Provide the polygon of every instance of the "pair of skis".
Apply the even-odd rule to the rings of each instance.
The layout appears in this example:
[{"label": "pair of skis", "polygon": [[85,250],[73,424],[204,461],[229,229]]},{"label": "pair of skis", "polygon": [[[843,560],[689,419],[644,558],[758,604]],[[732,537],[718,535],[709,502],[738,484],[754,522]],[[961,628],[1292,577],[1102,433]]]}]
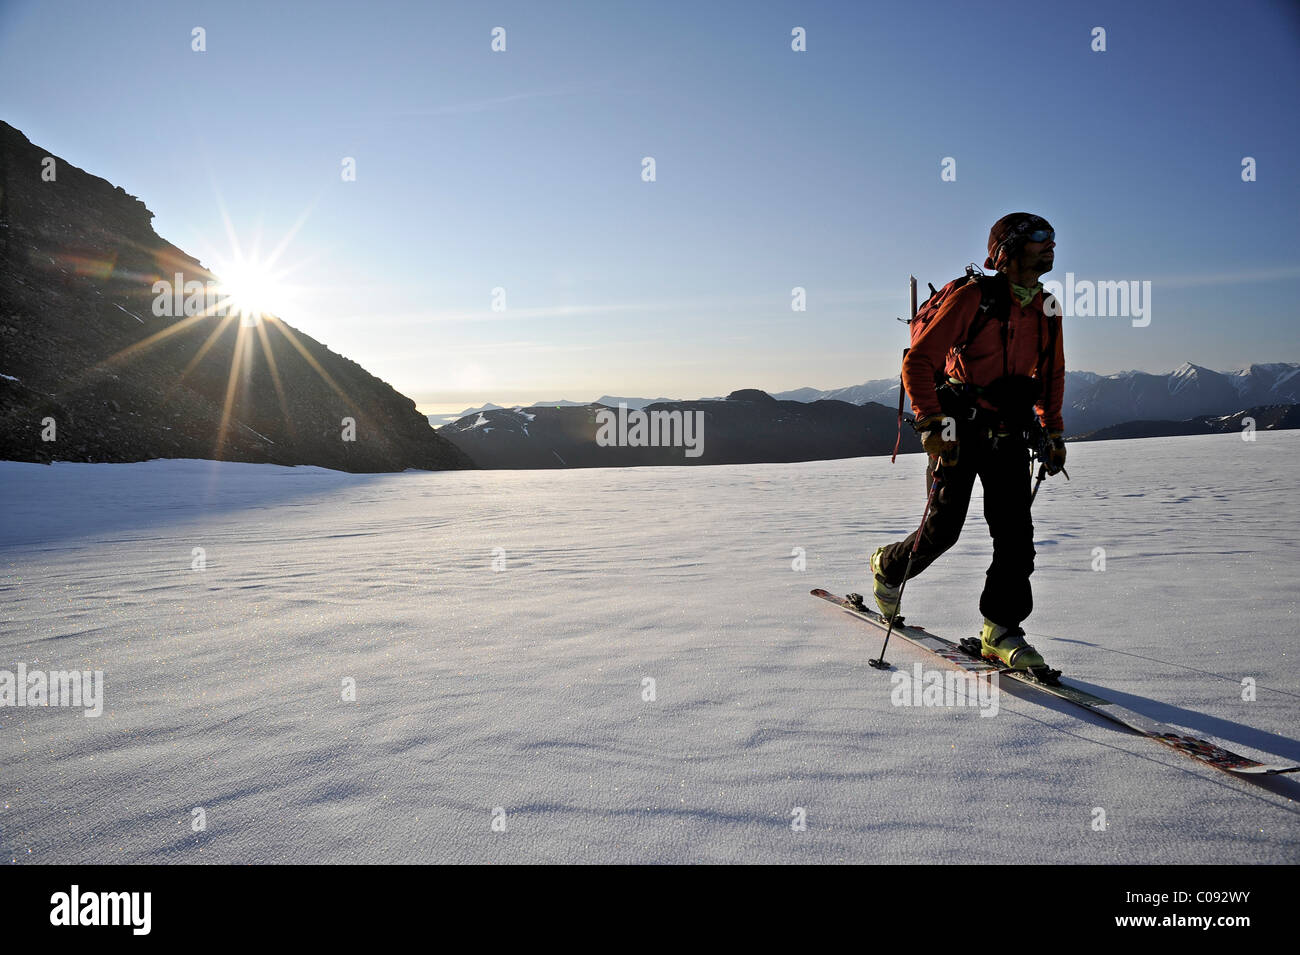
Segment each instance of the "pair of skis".
[{"label": "pair of skis", "polygon": [[[1234,774],[1257,775],[1275,775],[1300,771],[1300,765],[1266,764],[1234,753],[1206,740],[1186,735],[1174,727],[1151,719],[1098,696],[1059,681],[1045,681],[984,659],[979,654],[977,640],[965,641],[960,645],[930,633],[920,627],[904,625],[901,617],[894,621],[892,632],[916,646],[931,652],[964,671],[979,675],[994,672],[1075,704],[1110,721],[1151,738],[1203,763]],[[889,621],[863,604],[860,597],[853,601],[819,588],[811,591],[813,595],[837,605],[853,616],[882,630],[889,630]]]}]

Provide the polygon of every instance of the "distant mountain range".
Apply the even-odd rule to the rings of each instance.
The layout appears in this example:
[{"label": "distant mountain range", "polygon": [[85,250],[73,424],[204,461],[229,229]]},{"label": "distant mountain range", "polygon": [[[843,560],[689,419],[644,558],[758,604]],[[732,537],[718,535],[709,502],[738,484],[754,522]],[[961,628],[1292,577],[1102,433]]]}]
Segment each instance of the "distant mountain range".
[{"label": "distant mountain range", "polygon": [[1224,416],[1257,406],[1300,403],[1300,365],[1292,363],[1253,364],[1247,369],[1224,373],[1189,363],[1166,375],[1155,375],[1134,371],[1104,377],[1085,373],[1067,373],[1065,420],[1069,434],[1083,434],[1124,422],[1138,420],[1185,420],[1200,416]]},{"label": "distant mountain range", "polygon": [[[472,467],[472,462],[454,445],[435,434],[412,401],[356,364],[278,319],[242,326],[240,316],[154,315],[154,282],[198,282],[197,311],[203,310],[203,284],[216,279],[200,263],[154,233],[151,213],[139,199],[30,143],[21,132],[0,121],[0,458],[23,461],[137,461],[155,458],[211,458],[368,472]],[[54,180],[41,178],[52,157]]]},{"label": "distant mountain range", "polygon": [[1242,433],[1246,426],[1246,419],[1250,419],[1255,430],[1286,430],[1300,428],[1300,405],[1294,404],[1256,406],[1234,414],[1221,416],[1203,415],[1184,420],[1142,420],[1113,425],[1076,437],[1074,441],[1103,440],[1225,433]]},{"label": "distant mountain range", "polygon": [[[600,443],[601,423],[623,415],[618,408],[603,404],[520,407],[477,411],[439,429],[439,433],[463,449],[480,467],[516,469],[664,465],[698,465],[824,460],[890,453],[897,436],[897,412],[877,404],[856,405],[840,401],[780,401],[754,388],[734,392],[725,399],[648,403],[637,409],[622,398],[629,419],[643,413],[646,420],[682,420],[690,414],[698,424],[699,454],[690,456],[684,444],[637,445],[634,440],[618,446]],[[921,451],[919,440],[909,427],[903,430],[901,452]]]},{"label": "distant mountain range", "polygon": [[[1063,416],[1069,436],[1081,435],[1114,425],[1137,420],[1182,420],[1204,415],[1228,415],[1253,406],[1300,403],[1300,363],[1254,364],[1240,371],[1219,372],[1187,362],[1171,373],[1160,375],[1133,370],[1107,376],[1085,371],[1066,372]],[[808,388],[773,395],[793,400],[844,400],[859,404],[873,401],[897,408],[899,382],[896,378],[868,382],[847,388],[819,391]]]},{"label": "distant mountain range", "polygon": [[[890,454],[898,437],[897,408],[898,383],[895,379],[824,392],[806,388],[771,396],[754,388],[731,393],[727,398],[672,401],[610,397],[586,405],[570,402],[506,409],[487,405],[439,428],[439,434],[452,441],[484,468],[542,468],[785,462]],[[1107,376],[1086,372],[1067,372],[1065,415],[1071,441],[1240,432],[1248,416],[1258,431],[1300,428],[1300,365],[1286,363],[1258,364],[1239,372],[1221,373],[1188,363],[1165,377],[1136,371]],[[609,415],[621,402],[626,412],[702,414],[703,454],[692,459],[678,446],[602,446],[597,439],[602,412]],[[903,427],[899,452],[920,451],[919,441],[910,427]]]},{"label": "distant mountain range", "polygon": [[[650,399],[604,395],[592,402],[585,403],[566,400],[536,402],[531,408],[581,407],[594,404],[617,408],[620,403],[625,404],[628,408],[640,410],[651,404],[673,402],[681,399],[660,398]],[[503,406],[489,403],[478,407],[468,408],[458,413],[426,416],[431,426],[439,428],[467,416],[491,410],[504,410]]]},{"label": "distant mountain range", "polygon": [[[1253,364],[1247,369],[1222,373],[1188,362],[1166,375],[1131,370],[1107,376],[1085,371],[1067,372],[1063,415],[1069,437],[1083,436],[1107,427],[1141,420],[1176,421],[1197,417],[1230,415],[1251,407],[1300,403],[1300,363]],[[899,379],[872,380],[859,385],[827,390],[804,388],[771,394],[778,401],[810,402],[832,400],[858,405],[877,403],[897,411]],[[630,408],[640,408],[670,399],[621,398],[604,396],[593,404],[616,406],[621,400]],[[468,409],[459,416],[429,417],[435,426],[484,409]],[[549,403],[545,405],[578,406],[575,402]],[[905,410],[910,413],[910,402],[904,402]]]}]

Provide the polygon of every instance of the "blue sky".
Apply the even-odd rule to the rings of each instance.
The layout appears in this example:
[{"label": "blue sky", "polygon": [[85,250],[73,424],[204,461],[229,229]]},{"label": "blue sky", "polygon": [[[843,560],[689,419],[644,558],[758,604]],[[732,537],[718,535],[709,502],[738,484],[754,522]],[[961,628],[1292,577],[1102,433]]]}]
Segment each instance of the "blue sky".
[{"label": "blue sky", "polygon": [[[144,199],[159,234],[212,266],[232,251],[222,212],[242,246],[268,252],[286,238],[281,316],[410,395],[425,411],[610,394],[693,397],[746,388],[836,387],[897,374],[909,272],[938,285],[982,257],[989,226],[1002,213],[1022,209],[1043,213],[1058,230],[1056,279],[1152,281],[1151,324],[1138,329],[1126,318],[1066,318],[1069,369],[1169,371],[1186,360],[1227,371],[1257,361],[1300,361],[1293,288],[1300,277],[1300,141],[1294,111],[1300,83],[1300,13],[1288,2],[1029,3],[444,3],[0,2],[0,115],[40,146]],[[792,287],[807,288],[807,312],[790,311]],[[789,48],[794,26],[807,29],[807,53]],[[1256,158],[1258,181],[1241,181],[1242,157]],[[342,157],[356,157],[357,181],[341,181]],[[206,29],[207,52],[191,51],[192,27]],[[642,157],[656,159],[657,182],[641,181]],[[957,181],[940,181],[942,158],[956,159]],[[491,30],[505,27],[507,51],[491,52]],[[1090,50],[1095,26],[1106,29],[1106,53]],[[493,288],[506,289],[506,311],[490,310]]]}]

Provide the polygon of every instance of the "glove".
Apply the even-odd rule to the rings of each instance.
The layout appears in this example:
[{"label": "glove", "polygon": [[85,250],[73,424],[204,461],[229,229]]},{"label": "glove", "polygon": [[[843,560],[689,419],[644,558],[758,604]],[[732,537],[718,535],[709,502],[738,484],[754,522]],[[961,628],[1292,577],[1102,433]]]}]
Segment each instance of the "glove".
[{"label": "glove", "polygon": [[1062,431],[1049,432],[1048,462],[1047,462],[1048,474],[1055,475],[1064,469],[1066,458],[1066,447]]},{"label": "glove", "polygon": [[942,436],[952,420],[945,415],[937,414],[919,418],[914,424],[915,431],[922,434],[922,444],[927,454],[938,459],[941,466],[951,467],[956,464],[959,456],[959,442],[954,438],[950,440]]}]

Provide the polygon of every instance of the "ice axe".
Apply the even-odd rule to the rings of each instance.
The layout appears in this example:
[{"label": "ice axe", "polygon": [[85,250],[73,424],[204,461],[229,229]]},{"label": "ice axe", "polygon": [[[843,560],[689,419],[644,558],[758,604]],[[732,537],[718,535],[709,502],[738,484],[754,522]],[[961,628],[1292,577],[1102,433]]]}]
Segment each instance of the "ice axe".
[{"label": "ice axe", "polygon": [[[1039,469],[1030,499],[1031,506],[1045,477],[1048,476],[1047,465],[1049,440],[1046,431],[1040,423],[1035,423],[1035,430],[1036,437],[1035,446],[1035,455],[1040,463]],[[1063,467],[1059,470],[1065,477],[1067,481],[1070,479],[1067,470]]]}]

